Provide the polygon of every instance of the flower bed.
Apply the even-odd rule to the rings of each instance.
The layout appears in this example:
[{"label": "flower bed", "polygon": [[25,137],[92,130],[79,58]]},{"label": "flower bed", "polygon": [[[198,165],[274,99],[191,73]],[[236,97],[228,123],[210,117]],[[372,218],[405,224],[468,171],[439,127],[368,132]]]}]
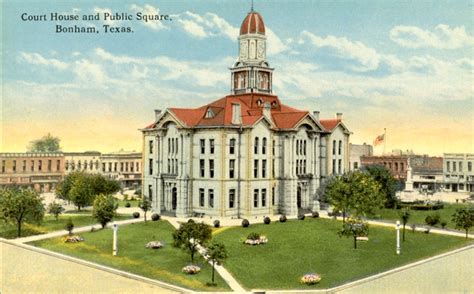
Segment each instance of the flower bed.
[{"label": "flower bed", "polygon": [[163,244],[159,241],[151,241],[147,243],[145,247],[148,248],[154,249],[158,249],[163,247]]},{"label": "flower bed", "polygon": [[73,235],[71,236],[69,235],[63,238],[63,239],[65,243],[75,243],[84,241],[84,238],[78,235]]},{"label": "flower bed", "polygon": [[185,266],[182,270],[184,272],[191,275],[199,273],[201,269],[199,266],[193,265],[187,265],[189,266]]},{"label": "flower bed", "polygon": [[315,273],[310,273],[312,274],[306,274],[301,278],[300,282],[307,285],[312,285],[316,284],[321,280],[321,276],[320,275]]},{"label": "flower bed", "polygon": [[264,236],[262,236],[256,233],[250,233],[247,238],[246,240],[245,238],[244,244],[251,245],[257,245],[264,244],[268,242],[268,239]]}]

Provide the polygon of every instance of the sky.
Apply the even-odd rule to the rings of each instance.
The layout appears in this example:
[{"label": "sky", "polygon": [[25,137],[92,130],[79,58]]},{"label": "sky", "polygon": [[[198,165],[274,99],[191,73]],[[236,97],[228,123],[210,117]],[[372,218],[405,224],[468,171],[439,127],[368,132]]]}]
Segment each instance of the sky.
[{"label": "sky", "polygon": [[[230,67],[237,58],[239,27],[250,9],[251,0],[159,1],[7,1],[2,2],[2,93],[0,117],[0,152],[25,152],[29,142],[48,133],[60,137],[63,151],[96,151],[141,150],[142,139],[140,130],[154,120],[154,110],[170,107],[197,107],[230,94]],[[268,63],[274,68],[273,89],[282,102],[293,107],[310,111],[319,110],[322,118],[333,118],[336,112],[343,112],[345,125],[352,131],[351,143],[370,143],[386,129],[386,149],[412,150],[420,154],[440,155],[451,152],[474,153],[474,104],[473,91],[474,53],[473,1],[324,1],[254,0],[254,9],[262,15],[266,27]],[[56,25],[94,27],[99,34],[56,33]],[[169,20],[155,21],[137,20],[137,13],[144,15],[169,15]],[[128,29],[128,33],[105,33],[103,25]],[[105,13],[132,16],[132,20],[104,19]],[[80,20],[51,20],[51,13],[64,16],[77,15]],[[82,16],[98,14],[101,20],[82,20]],[[28,17],[42,19],[43,14],[47,20],[27,21]],[[381,154],[383,146],[376,146],[375,153]]]}]

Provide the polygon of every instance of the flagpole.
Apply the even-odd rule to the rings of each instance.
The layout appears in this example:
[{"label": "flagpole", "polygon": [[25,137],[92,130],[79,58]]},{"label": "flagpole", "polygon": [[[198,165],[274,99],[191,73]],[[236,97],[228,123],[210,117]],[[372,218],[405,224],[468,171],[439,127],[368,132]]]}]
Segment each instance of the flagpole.
[{"label": "flagpole", "polygon": [[383,155],[385,155],[386,149],[386,143],[387,139],[386,134],[386,128],[384,128],[384,142]]}]

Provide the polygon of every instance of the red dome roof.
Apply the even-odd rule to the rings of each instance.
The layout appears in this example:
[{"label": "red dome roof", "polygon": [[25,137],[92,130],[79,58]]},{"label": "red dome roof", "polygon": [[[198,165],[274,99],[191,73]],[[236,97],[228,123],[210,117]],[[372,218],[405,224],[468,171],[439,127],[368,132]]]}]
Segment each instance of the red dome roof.
[{"label": "red dome roof", "polygon": [[262,16],[259,13],[251,11],[246,17],[242,23],[240,30],[240,35],[249,34],[256,34],[256,33],[260,34],[265,35],[265,28]]}]

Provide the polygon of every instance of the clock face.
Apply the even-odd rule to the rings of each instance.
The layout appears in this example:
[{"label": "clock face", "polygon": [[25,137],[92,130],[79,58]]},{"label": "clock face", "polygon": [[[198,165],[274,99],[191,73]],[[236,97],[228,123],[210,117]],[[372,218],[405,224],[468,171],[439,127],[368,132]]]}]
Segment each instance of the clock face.
[{"label": "clock face", "polygon": [[265,56],[264,55],[265,48],[265,44],[263,42],[259,42],[258,45],[257,52],[257,56],[258,58],[262,58],[262,60]]},{"label": "clock face", "polygon": [[246,41],[242,41],[240,44],[240,58],[244,59],[248,58],[248,43]]}]

